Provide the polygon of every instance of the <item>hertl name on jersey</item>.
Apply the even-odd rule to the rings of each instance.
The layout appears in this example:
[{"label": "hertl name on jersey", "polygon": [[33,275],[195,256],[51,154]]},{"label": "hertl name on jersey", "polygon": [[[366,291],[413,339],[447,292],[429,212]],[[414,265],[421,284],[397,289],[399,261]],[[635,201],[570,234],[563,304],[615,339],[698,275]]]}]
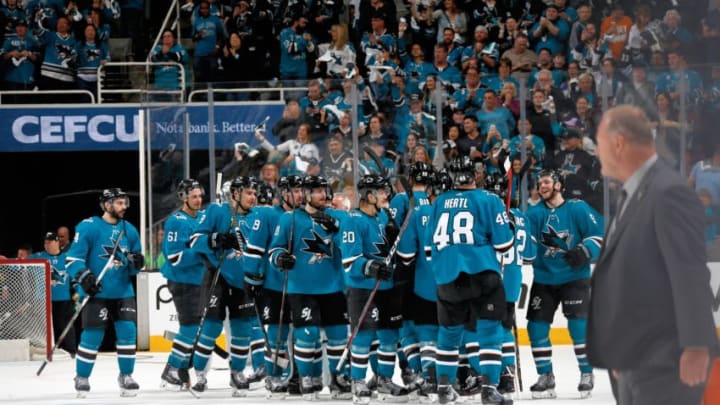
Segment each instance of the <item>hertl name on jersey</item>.
[{"label": "hertl name on jersey", "polygon": [[466,198],[450,198],[445,201],[444,206],[445,209],[452,208],[468,208],[468,203]]}]

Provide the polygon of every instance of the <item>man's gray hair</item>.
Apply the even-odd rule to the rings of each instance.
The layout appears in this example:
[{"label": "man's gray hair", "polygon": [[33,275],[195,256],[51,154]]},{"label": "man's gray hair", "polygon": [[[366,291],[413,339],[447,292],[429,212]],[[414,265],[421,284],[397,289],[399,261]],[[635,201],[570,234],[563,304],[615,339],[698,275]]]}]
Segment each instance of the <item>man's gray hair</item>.
[{"label": "man's gray hair", "polygon": [[649,145],[654,143],[654,139],[650,122],[646,114],[641,108],[630,105],[620,105],[610,109],[605,113],[603,118],[606,122],[607,126],[607,131],[612,134],[618,134],[622,135],[631,143],[645,145]]}]

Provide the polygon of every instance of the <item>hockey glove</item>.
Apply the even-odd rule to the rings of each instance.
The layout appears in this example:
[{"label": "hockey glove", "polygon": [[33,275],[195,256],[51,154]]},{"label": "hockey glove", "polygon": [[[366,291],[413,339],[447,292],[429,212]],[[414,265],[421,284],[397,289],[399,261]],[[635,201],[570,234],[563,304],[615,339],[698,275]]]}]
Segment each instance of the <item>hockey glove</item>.
[{"label": "hockey glove", "polygon": [[254,275],[246,274],[244,280],[244,287],[245,293],[248,299],[255,301],[260,297],[261,297],[262,293],[264,278],[262,275]]},{"label": "hockey glove", "polygon": [[365,277],[386,281],[392,279],[392,272],[384,262],[375,260],[368,260],[365,264],[363,271]]},{"label": "hockey glove", "polygon": [[97,281],[96,277],[89,269],[85,269],[76,276],[77,283],[81,286],[84,292],[91,297],[97,294],[102,291],[101,284]]},{"label": "hockey glove", "polygon": [[282,270],[292,270],[295,264],[296,260],[295,256],[287,252],[282,252],[277,255],[275,262],[277,267]]},{"label": "hockey glove", "polygon": [[224,250],[231,248],[239,250],[239,244],[236,235],[233,233],[220,233],[216,232],[212,233],[208,239],[208,244],[210,248],[215,250],[219,249]]},{"label": "hockey glove", "polygon": [[572,269],[581,270],[590,262],[591,256],[589,251],[584,244],[580,244],[575,247],[564,254],[563,258],[565,261]]},{"label": "hockey glove", "polygon": [[[393,245],[399,234],[399,228],[393,219],[389,218],[388,222],[384,229],[385,235],[387,242],[388,247]],[[407,215],[410,213],[406,214]]]},{"label": "hockey glove", "polygon": [[142,253],[138,252],[128,252],[125,254],[129,263],[133,269],[138,270],[139,270],[144,267],[145,261],[144,255]]},{"label": "hockey glove", "polygon": [[318,211],[311,215],[313,221],[323,228],[327,233],[336,233],[339,229],[337,220],[323,211]]}]

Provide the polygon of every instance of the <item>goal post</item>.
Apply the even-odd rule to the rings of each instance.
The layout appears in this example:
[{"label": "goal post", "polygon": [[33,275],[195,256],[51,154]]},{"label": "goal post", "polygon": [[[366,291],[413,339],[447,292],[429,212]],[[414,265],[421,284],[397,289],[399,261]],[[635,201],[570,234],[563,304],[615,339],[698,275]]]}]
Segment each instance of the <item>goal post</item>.
[{"label": "goal post", "polygon": [[51,288],[51,270],[49,262],[44,259],[0,259],[0,342],[4,341],[25,340],[29,341],[30,356],[37,355],[44,358],[50,354],[52,346],[52,311]]}]

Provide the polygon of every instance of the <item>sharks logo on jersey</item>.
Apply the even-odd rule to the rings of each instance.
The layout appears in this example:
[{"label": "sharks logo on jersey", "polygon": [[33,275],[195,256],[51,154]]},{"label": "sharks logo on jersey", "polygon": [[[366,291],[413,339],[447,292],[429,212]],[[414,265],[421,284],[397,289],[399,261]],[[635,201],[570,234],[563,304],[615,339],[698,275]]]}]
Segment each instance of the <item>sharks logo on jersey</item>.
[{"label": "sharks logo on jersey", "polygon": [[[120,230],[114,229],[110,238],[110,244],[108,245],[103,244],[101,247],[104,252],[100,256],[102,259],[109,260],[113,254],[114,246],[117,240]],[[113,257],[113,265],[116,267],[120,267],[124,265],[121,254],[122,254],[122,250],[119,246]]]},{"label": "sharks logo on jersey", "polygon": [[542,232],[541,244],[547,248],[544,256],[553,256],[559,252],[567,252],[572,245],[573,247],[573,237],[570,235],[569,230],[557,230],[548,222]]},{"label": "sharks logo on jersey", "polygon": [[332,259],[333,244],[331,238],[322,238],[315,230],[311,230],[313,238],[302,238],[305,247],[300,250],[309,254],[310,254],[310,259],[308,260],[308,264],[321,263],[325,258]]}]

